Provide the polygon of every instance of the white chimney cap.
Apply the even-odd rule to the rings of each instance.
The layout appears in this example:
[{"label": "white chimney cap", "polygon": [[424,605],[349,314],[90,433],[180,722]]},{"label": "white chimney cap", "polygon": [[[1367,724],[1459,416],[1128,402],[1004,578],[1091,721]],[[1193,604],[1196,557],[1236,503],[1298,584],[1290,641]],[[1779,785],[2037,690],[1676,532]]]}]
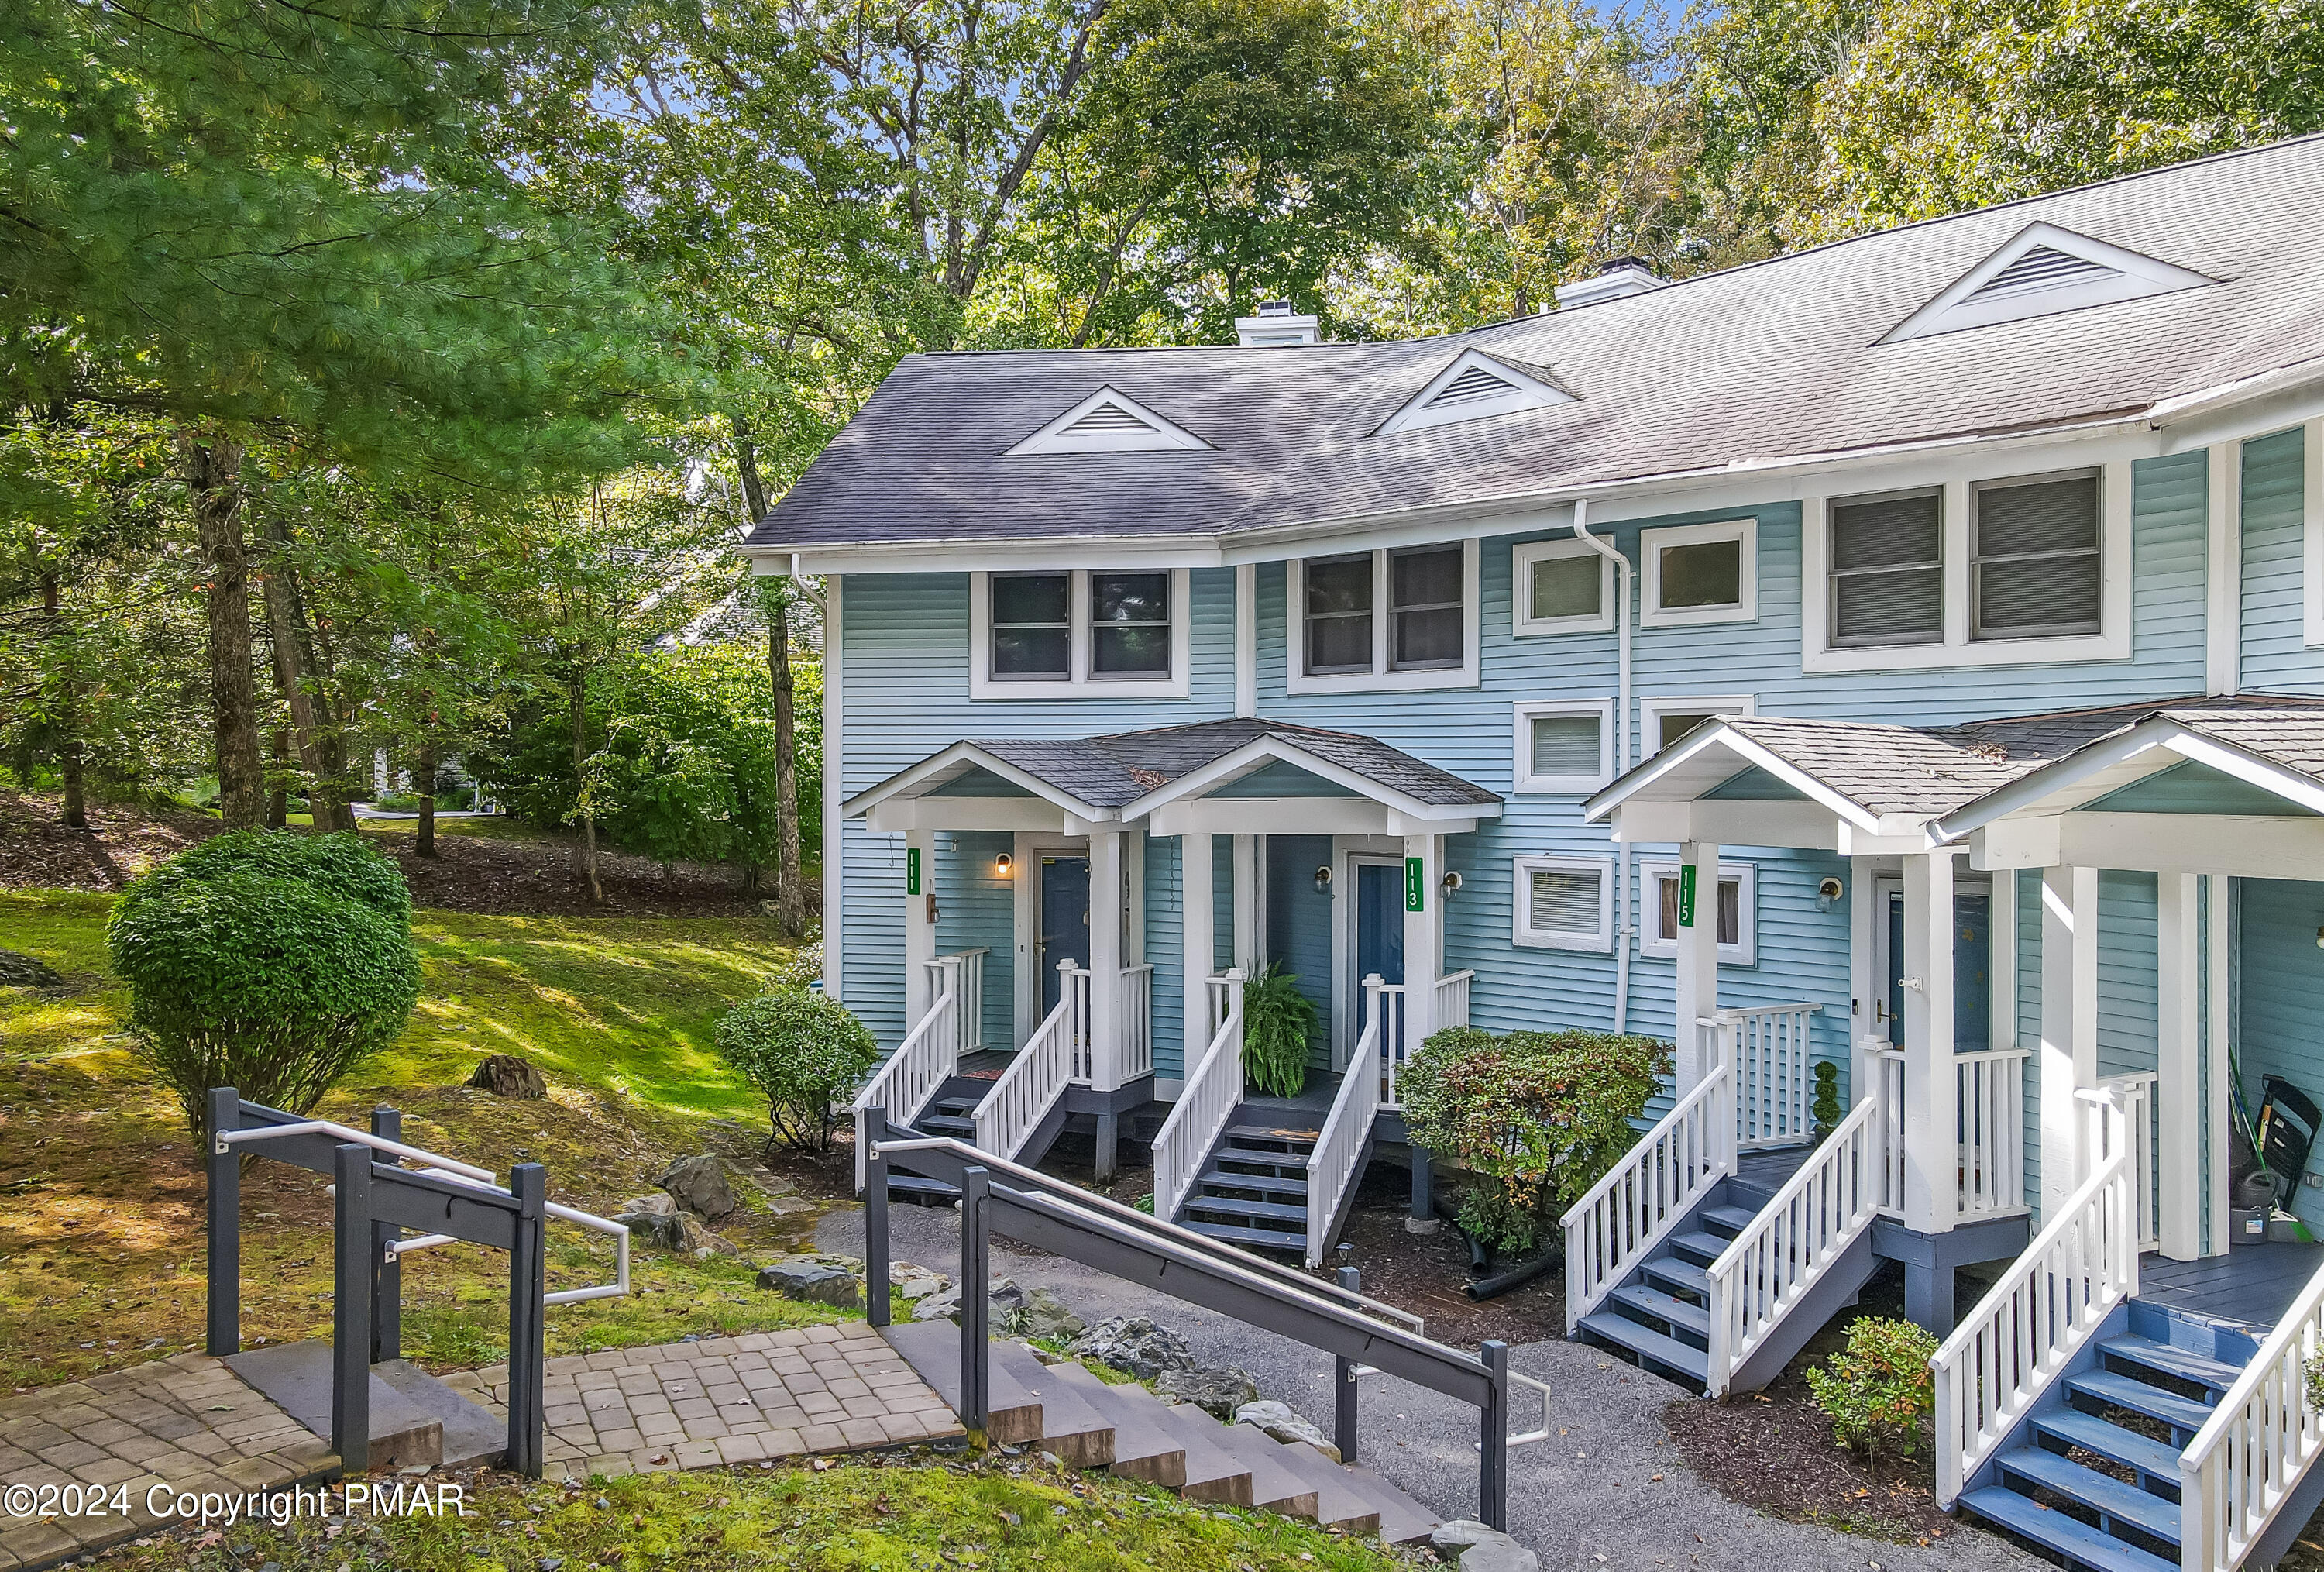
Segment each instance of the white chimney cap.
[{"label": "white chimney cap", "polygon": [[1643,259],[1624,256],[1601,264],[1594,275],[1557,286],[1554,292],[1559,309],[1572,309],[1641,293],[1660,288],[1666,282]]},{"label": "white chimney cap", "polygon": [[1296,314],[1290,301],[1269,301],[1259,303],[1256,316],[1237,319],[1235,324],[1241,347],[1277,347],[1321,343],[1318,318],[1312,315]]}]

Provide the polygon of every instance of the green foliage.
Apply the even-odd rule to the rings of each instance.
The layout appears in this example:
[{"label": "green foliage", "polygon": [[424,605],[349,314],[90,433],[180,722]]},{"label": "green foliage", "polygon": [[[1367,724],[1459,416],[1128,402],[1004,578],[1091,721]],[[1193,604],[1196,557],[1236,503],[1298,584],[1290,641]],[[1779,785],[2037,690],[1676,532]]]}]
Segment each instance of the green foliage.
[{"label": "green foliage", "polygon": [[832,1103],[849,1095],[880,1062],[879,1048],[870,1031],[841,1003],[820,992],[773,990],[733,1008],[718,1024],[715,1040],[720,1056],[755,1086],[768,1099],[772,1139],[799,1149],[828,1150],[833,1125]]},{"label": "green foliage", "polygon": [[2324,1414],[2324,1355],[2307,1358],[2302,1366],[2303,1386],[2310,1408]]},{"label": "green foliage", "polygon": [[1813,1067],[1814,1087],[1811,1107],[1818,1140],[1827,1136],[1837,1127],[1844,1114],[1838,1089],[1839,1067],[1831,1060],[1817,1060]]},{"label": "green foliage", "polygon": [[1284,972],[1279,962],[1271,962],[1244,985],[1242,995],[1244,1065],[1249,1080],[1271,1096],[1293,1096],[1305,1088],[1309,1050],[1319,1026],[1319,1013],[1314,1003],[1296,988],[1297,975]]},{"label": "green foliage", "polygon": [[1670,1067],[1670,1045],[1653,1039],[1576,1030],[1493,1035],[1479,1028],[1461,1027],[1434,1032],[1399,1074],[1398,1087],[1414,1142],[1463,1170],[1468,1179],[1460,1214],[1462,1226],[1505,1251],[1529,1252],[1555,1236],[1554,1219],[1637,1142],[1634,1125]]},{"label": "green foliage", "polygon": [[106,937],[113,968],[131,987],[130,1026],[155,1074],[178,1097],[197,1136],[204,1133],[208,1089],[232,1085],[253,1101],[301,1114],[311,1110],[349,1063],[393,1041],[416,1003],[420,974],[410,943],[410,899],[396,865],[351,836],[300,837],[283,833],[238,832],[211,839],[133,883],[116,903]]},{"label": "green foliage", "polygon": [[1808,1371],[1807,1379],[1819,1405],[1833,1421],[1835,1440],[1841,1446],[1866,1449],[1876,1469],[1883,1451],[1911,1456],[1918,1450],[1923,1429],[1932,1413],[1933,1388],[1930,1362],[1939,1348],[1935,1336],[1909,1321],[1863,1316],[1849,1326],[1846,1347],[1823,1365]]}]

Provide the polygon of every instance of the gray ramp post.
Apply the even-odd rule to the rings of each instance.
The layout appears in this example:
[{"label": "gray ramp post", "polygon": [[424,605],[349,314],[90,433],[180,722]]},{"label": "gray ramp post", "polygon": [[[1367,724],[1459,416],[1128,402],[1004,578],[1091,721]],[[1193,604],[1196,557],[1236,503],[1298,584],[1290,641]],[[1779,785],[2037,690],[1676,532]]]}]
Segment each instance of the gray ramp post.
[{"label": "gray ramp post", "polygon": [[1415,1142],[1408,1146],[1410,1161],[1409,1216],[1414,1223],[1423,1223],[1434,1227],[1434,1215],[1432,1184],[1432,1156],[1426,1149]]},{"label": "gray ramp post", "polygon": [[[395,1224],[374,1222],[373,1229],[372,1359],[374,1364],[401,1358],[400,1309],[400,1258],[390,1248],[405,1231]],[[370,1133],[392,1141],[401,1141],[401,1112],[383,1104],[372,1110]]]},{"label": "gray ramp post", "polygon": [[1480,1521],[1498,1530],[1506,1531],[1507,1439],[1508,1346],[1505,1341],[1486,1339],[1480,1345],[1480,1358],[1493,1381],[1488,1401],[1480,1409]]},{"label": "gray ramp post", "polygon": [[960,1417],[967,1429],[981,1435],[989,1427],[989,1368],[990,1301],[989,1244],[990,1171],[980,1164],[964,1168],[962,1178],[960,1291],[962,1351],[960,1382]]},{"label": "gray ramp post", "polygon": [[543,1474],[545,1375],[545,1221],[546,1169],[539,1163],[525,1163],[512,1168],[510,1188],[519,1205],[511,1258],[507,1469],[536,1478]]},{"label": "gray ramp post", "polygon": [[[1335,1355],[1334,1442],[1345,1464],[1354,1464],[1357,1460],[1359,1380],[1354,1361],[1344,1355]],[[1341,1267],[1336,1273],[1340,1286],[1351,1293],[1360,1292],[1360,1273],[1355,1267]]]},{"label": "gray ramp post", "polygon": [[207,1351],[213,1358],[239,1353],[239,1154],[231,1147],[220,1151],[217,1137],[239,1128],[241,1100],[235,1087],[212,1087],[207,1096],[208,1151],[205,1157],[208,1180],[207,1216]]},{"label": "gray ramp post", "polygon": [[367,1470],[372,1334],[370,1321],[373,1286],[372,1150],[359,1143],[337,1145],[335,1155],[334,1308],[332,1444],[346,1474],[356,1475]]},{"label": "gray ramp post", "polygon": [[890,1322],[889,1207],[887,1161],[876,1152],[876,1144],[886,1130],[886,1108],[876,1106],[867,1110],[862,1127],[875,1143],[874,1152],[865,1161],[866,1265],[864,1291],[866,1321],[872,1327],[884,1327]]}]

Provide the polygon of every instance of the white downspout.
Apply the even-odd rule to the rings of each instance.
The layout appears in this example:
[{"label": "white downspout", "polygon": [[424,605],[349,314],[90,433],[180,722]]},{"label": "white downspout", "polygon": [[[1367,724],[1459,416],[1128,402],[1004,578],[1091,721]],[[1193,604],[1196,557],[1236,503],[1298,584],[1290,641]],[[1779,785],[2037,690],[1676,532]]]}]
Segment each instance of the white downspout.
[{"label": "white downspout", "polygon": [[[1626,773],[1631,766],[1632,685],[1632,564],[1611,543],[1589,532],[1587,519],[1588,498],[1577,498],[1572,505],[1575,535],[1616,566],[1618,591],[1618,702],[1617,775]],[[1626,1032],[1630,966],[1635,933],[1630,898],[1631,846],[1627,840],[1618,843],[1615,937],[1617,959],[1616,994],[1613,1031],[1618,1034]]]}]

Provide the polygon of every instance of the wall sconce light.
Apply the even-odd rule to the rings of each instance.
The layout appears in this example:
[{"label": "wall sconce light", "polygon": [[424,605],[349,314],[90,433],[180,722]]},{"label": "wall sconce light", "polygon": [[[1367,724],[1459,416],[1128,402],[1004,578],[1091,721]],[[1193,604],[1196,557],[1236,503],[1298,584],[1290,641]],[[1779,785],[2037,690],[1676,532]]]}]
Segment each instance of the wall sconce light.
[{"label": "wall sconce light", "polygon": [[1835,909],[1844,896],[1844,887],[1839,878],[1827,876],[1819,884],[1817,897],[1817,909],[1821,911],[1830,911]]},{"label": "wall sconce light", "polygon": [[2317,943],[2319,949],[2324,949],[2324,927],[2319,927],[2317,935]]},{"label": "wall sconce light", "polygon": [[1457,871],[1446,871],[1441,881],[1441,889],[1443,895],[1449,896],[1460,890],[1462,886],[1462,875]]},{"label": "wall sconce light", "polygon": [[1322,865],[1315,869],[1314,876],[1314,888],[1320,895],[1329,893],[1333,880],[1333,873],[1329,865]]},{"label": "wall sconce light", "polygon": [[1013,869],[1013,856],[1009,853],[1004,852],[998,855],[994,862],[994,866],[997,875],[1004,879],[1010,877]]}]

